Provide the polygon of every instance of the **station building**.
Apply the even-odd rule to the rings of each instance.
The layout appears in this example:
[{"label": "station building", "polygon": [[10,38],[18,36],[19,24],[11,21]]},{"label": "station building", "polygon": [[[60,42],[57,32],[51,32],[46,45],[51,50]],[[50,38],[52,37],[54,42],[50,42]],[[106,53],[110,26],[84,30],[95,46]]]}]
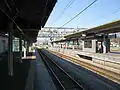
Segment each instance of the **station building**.
[{"label": "station building", "polygon": [[[61,39],[51,42],[54,43],[60,44],[61,49],[62,47],[65,48],[65,47],[68,48],[75,49],[79,49],[83,51],[97,53],[106,53],[110,52],[110,48],[111,46],[115,46],[115,43],[117,48],[118,47],[119,49],[120,43],[119,45],[119,40],[120,36],[119,38],[120,26],[120,20],[106,24],[100,26],[85,30],[86,31],[82,31],[71,34],[64,36],[64,39]],[[115,42],[112,41],[116,41],[116,44]]]}]

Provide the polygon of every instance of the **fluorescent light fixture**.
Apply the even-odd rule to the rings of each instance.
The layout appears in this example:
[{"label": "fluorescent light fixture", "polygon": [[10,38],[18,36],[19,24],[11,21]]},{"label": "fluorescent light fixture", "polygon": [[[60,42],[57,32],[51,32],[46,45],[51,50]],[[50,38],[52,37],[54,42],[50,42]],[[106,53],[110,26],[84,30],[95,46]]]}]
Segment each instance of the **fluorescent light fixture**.
[{"label": "fluorescent light fixture", "polygon": [[81,35],[85,37],[86,35],[87,34],[83,34]]},{"label": "fluorescent light fixture", "polygon": [[7,36],[8,36],[8,33],[4,34]]}]

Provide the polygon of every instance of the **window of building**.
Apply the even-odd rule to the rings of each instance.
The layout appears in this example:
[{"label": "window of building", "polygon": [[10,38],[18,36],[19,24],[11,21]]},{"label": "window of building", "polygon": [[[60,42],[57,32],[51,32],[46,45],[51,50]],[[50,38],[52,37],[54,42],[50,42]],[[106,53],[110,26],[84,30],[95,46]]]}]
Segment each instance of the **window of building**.
[{"label": "window of building", "polygon": [[84,48],[92,48],[92,40],[87,40],[85,41],[84,42]]}]

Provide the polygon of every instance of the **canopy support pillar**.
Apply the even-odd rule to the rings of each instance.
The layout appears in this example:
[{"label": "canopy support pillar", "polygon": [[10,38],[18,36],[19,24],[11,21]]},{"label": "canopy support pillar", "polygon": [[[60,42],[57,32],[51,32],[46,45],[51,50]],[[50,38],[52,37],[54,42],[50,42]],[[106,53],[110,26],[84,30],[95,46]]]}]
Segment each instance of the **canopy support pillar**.
[{"label": "canopy support pillar", "polygon": [[24,39],[24,59],[26,56],[26,41]]},{"label": "canopy support pillar", "polygon": [[13,50],[12,52],[13,46],[13,41],[12,43],[13,39],[13,22],[12,21],[8,21],[8,27],[7,25],[8,29],[8,75],[13,76]]},{"label": "canopy support pillar", "polygon": [[21,64],[22,62],[22,34],[20,34],[19,43],[19,48],[20,56],[20,60],[19,60]]}]

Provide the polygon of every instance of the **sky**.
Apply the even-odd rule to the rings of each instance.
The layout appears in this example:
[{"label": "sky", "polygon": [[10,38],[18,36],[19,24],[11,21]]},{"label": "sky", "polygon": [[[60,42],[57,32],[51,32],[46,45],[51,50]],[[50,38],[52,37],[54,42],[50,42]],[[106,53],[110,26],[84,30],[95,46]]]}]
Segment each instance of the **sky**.
[{"label": "sky", "polygon": [[[119,20],[120,18],[120,0],[97,0],[97,2],[96,2],[90,7],[76,18],[72,21],[63,27],[78,28],[90,28],[101,25],[107,23],[117,20]],[[67,5],[70,1],[72,1],[72,0],[62,0],[58,0],[45,26],[46,27],[60,27],[65,23],[72,18],[86,7],[92,2],[95,0],[73,0],[73,1],[73,2],[70,6],[69,8],[65,9]]]}]

